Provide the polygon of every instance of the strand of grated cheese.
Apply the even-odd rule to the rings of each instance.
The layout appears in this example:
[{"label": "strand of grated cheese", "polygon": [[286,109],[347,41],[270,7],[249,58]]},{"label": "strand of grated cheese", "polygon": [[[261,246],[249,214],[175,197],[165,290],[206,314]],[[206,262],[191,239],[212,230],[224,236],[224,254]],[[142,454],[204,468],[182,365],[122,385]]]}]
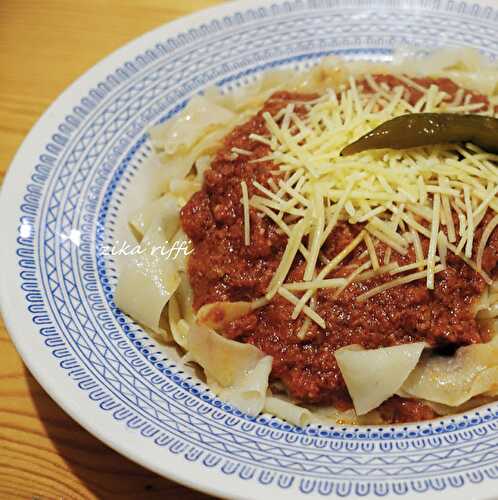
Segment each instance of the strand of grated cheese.
[{"label": "strand of grated cheese", "polygon": [[286,223],[267,207],[265,205],[257,203],[254,199],[250,199],[250,206],[251,206],[261,212],[275,222],[282,231],[289,237],[291,236],[291,231],[289,227]]},{"label": "strand of grated cheese", "polygon": [[479,269],[477,265],[473,260],[469,259],[463,254],[452,244],[448,242],[448,249],[461,259],[470,267],[475,271],[479,273],[484,280],[488,285],[492,285],[493,281],[489,275],[481,269]]},{"label": "strand of grated cheese", "polygon": [[[256,141],[268,146],[272,147],[273,144],[272,144],[271,140],[267,137],[262,136],[259,134],[252,133],[249,135],[249,139]],[[262,157],[257,160],[262,161]]]},{"label": "strand of grated cheese", "polygon": [[489,205],[490,205],[495,198],[498,192],[498,186],[496,186],[490,192],[473,213],[473,217],[474,219],[478,218],[481,214],[484,214]]},{"label": "strand of grated cheese", "polygon": [[434,289],[434,284],[435,264],[437,245],[437,240],[439,232],[440,216],[440,210],[441,200],[439,194],[434,194],[434,200],[433,217],[431,225],[431,231],[429,247],[427,261],[427,289]]},{"label": "strand of grated cheese", "polygon": [[382,266],[377,270],[373,270],[365,272],[359,275],[355,278],[355,282],[359,282],[369,280],[376,277],[384,275],[391,272],[399,266],[395,261],[390,263]]},{"label": "strand of grated cheese", "polygon": [[312,323],[310,318],[308,317],[307,316],[304,320],[302,325],[297,334],[297,336],[299,340],[303,340],[305,338],[308,331]]},{"label": "strand of grated cheese", "polygon": [[476,261],[478,270],[482,271],[482,261],[484,252],[487,242],[495,228],[498,226],[498,213],[489,221],[484,230],[479,243],[477,253]]},{"label": "strand of grated cheese", "polygon": [[[448,239],[451,243],[456,241],[456,236],[454,224],[450,206],[450,197],[447,195],[442,195],[442,201],[443,212],[445,215],[445,224],[447,228],[448,234]],[[440,184],[445,188],[449,185],[447,178],[443,175],[440,180]]]},{"label": "strand of grated cheese", "polygon": [[[377,216],[371,217],[368,227],[369,226],[373,226],[377,230],[384,234],[387,239],[395,243],[400,247],[404,247],[406,244],[406,242],[402,236],[398,234],[396,230],[383,222]],[[395,216],[395,223],[398,224],[399,222],[399,218]],[[398,213],[394,215],[400,215]]]},{"label": "strand of grated cheese", "polygon": [[235,153],[239,155],[250,156],[253,154],[251,151],[246,150],[242,148],[236,147],[232,147],[231,150],[234,154]]},{"label": "strand of grated cheese", "polygon": [[312,195],[314,218],[314,226],[312,232],[311,242],[309,248],[309,258],[307,262],[304,274],[304,280],[309,281],[313,278],[318,257],[321,246],[321,240],[324,229],[325,221],[325,213],[323,200],[318,188],[315,188]]},{"label": "strand of grated cheese", "polygon": [[[398,207],[392,208],[393,215],[390,224],[395,231],[400,224],[405,205],[402,204]],[[384,258],[384,264],[389,264],[393,248],[396,249],[391,243],[387,249]],[[407,253],[407,249],[403,245],[403,252],[397,252],[403,255]]]},{"label": "strand of grated cheese", "polygon": [[276,210],[285,212],[291,215],[302,217],[305,215],[305,209],[297,209],[290,205],[291,204],[286,205],[280,204],[273,199],[267,198],[258,195],[254,195],[251,199],[260,204],[265,205],[270,208],[272,208]]},{"label": "strand of grated cheese", "polygon": [[343,286],[346,281],[346,278],[329,278],[331,279],[316,280],[305,282],[297,282],[287,283],[282,286],[290,291],[301,291],[322,289],[331,288],[337,288]]},{"label": "strand of grated cheese", "polygon": [[[319,272],[316,280],[322,280],[346,258],[361,242],[364,238],[365,231],[363,229],[356,237]],[[311,297],[314,291],[308,290],[300,299],[293,312],[291,318],[296,319],[304,306]]]},{"label": "strand of grated cheese", "polygon": [[266,296],[269,300],[272,298],[284,282],[298,251],[301,240],[309,224],[306,218],[296,224],[295,230],[291,234],[281,260],[277,269],[270,282]]},{"label": "strand of grated cheese", "polygon": [[248,190],[247,185],[245,181],[241,181],[242,197],[243,208],[244,218],[244,243],[246,246],[250,246],[250,222],[249,201]]},{"label": "strand of grated cheese", "polygon": [[[389,273],[393,275],[412,270],[419,268],[423,268],[427,266],[428,264],[428,259],[422,259],[424,260],[417,261],[413,263],[402,266],[396,267]],[[436,257],[436,263],[440,261],[439,257]]]},{"label": "strand of grated cheese", "polygon": [[[325,328],[325,321],[314,311],[308,306],[304,305],[302,308],[302,310],[309,318],[317,323],[321,328]],[[293,304],[297,306],[299,302],[298,298],[285,288],[281,287],[277,290],[279,294]]]},{"label": "strand of grated cheese", "polygon": [[[424,279],[427,275],[427,271],[421,271],[405,276],[396,279],[384,284],[378,286],[361,295],[357,299],[357,301],[362,302],[372,297],[389,289],[397,287],[401,285],[406,284],[419,279]],[[435,274],[443,270],[444,269],[442,265],[438,265],[434,269]]]},{"label": "strand of grated cheese", "polygon": [[346,281],[334,294],[334,298],[336,298],[362,273],[368,269],[372,266],[372,264],[369,260],[356,268],[350,275],[349,274]]},{"label": "strand of grated cheese", "polygon": [[[311,324],[311,319],[308,317],[306,317],[300,330],[297,335],[300,340],[304,339],[308,331],[309,327]],[[310,306],[311,310],[316,311],[316,307],[317,303],[316,296],[313,296],[310,300]]]},{"label": "strand of grated cheese", "polygon": [[471,200],[470,197],[470,189],[468,186],[464,186],[464,198],[466,210],[467,218],[467,224],[466,241],[465,254],[468,259],[472,256],[473,240],[473,235],[475,230],[474,225],[474,219]]},{"label": "strand of grated cheese", "polygon": [[405,246],[402,246],[385,234],[379,230],[372,229],[367,227],[367,229],[371,234],[373,236],[378,240],[384,242],[389,247],[393,249],[397,252],[402,255],[406,255],[408,250]]},{"label": "strand of grated cheese", "polygon": [[372,265],[374,271],[377,271],[380,267],[378,259],[376,253],[374,244],[372,240],[372,239],[368,233],[366,233],[365,236],[365,244],[366,244],[369,255]]},{"label": "strand of grated cheese", "polygon": [[447,245],[448,241],[446,236],[444,232],[443,231],[439,231],[437,243],[439,257],[444,268],[446,268],[447,264],[446,260],[447,256]]},{"label": "strand of grated cheese", "polygon": [[267,305],[269,302],[269,300],[265,297],[261,297],[261,298],[253,300],[251,303],[251,309],[254,310]]}]

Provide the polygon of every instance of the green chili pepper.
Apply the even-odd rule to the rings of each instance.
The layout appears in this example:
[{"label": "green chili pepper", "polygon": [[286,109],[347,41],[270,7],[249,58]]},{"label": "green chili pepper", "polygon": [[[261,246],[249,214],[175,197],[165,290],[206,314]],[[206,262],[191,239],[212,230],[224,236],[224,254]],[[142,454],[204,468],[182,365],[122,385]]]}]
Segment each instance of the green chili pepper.
[{"label": "green chili pepper", "polygon": [[429,113],[414,113],[400,116],[385,122],[346,147],[340,153],[345,156],[358,153],[366,150],[387,148],[394,149],[402,149],[445,143],[464,142],[470,142],[489,152],[498,153],[498,119],[480,115],[471,114]]}]

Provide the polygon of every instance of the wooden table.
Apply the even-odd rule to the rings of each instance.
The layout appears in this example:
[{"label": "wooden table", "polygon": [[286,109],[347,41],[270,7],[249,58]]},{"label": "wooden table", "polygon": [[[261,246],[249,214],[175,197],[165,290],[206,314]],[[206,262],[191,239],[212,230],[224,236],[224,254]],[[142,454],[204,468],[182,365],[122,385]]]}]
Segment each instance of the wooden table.
[{"label": "wooden table", "polygon": [[[1,0],[0,8],[0,183],[16,150],[29,130],[53,99],[71,82],[100,59],[129,40],[153,28],[185,14],[216,4],[219,0],[53,0]],[[10,340],[4,325],[0,318],[0,500],[20,498],[29,499],[140,499],[147,500],[171,498],[195,499],[208,498],[155,475],[124,458],[98,441],[70,418],[56,405],[27,371]]]}]

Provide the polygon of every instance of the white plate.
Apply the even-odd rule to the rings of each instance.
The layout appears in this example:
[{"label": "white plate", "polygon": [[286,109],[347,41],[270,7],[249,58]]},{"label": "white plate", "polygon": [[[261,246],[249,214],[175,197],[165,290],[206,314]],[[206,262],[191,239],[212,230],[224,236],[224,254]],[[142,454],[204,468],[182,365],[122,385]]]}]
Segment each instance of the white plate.
[{"label": "white plate", "polygon": [[170,23],[128,44],[91,69],[58,98],[32,130],[16,156],[5,181],[1,199],[2,235],[2,307],[9,331],[26,364],[52,397],[75,419],[108,445],[151,470],[187,485],[219,496],[253,498],[283,498],[337,496],[352,498],[400,497],[412,498],[479,499],[498,498],[498,405],[494,404],[460,416],[414,425],[375,428],[297,428],[265,414],[252,419],[222,402],[178,364],[178,354],[156,343],[116,308],[112,298],[117,274],[114,259],[97,255],[97,247],[120,237],[125,215],[145,174],[142,161],[149,151],[145,135],[145,125],[174,115],[195,92],[217,82],[227,88],[243,84],[265,69],[283,65],[306,67],[329,52],[359,59],[391,59],[393,48],[409,45],[425,50],[437,46],[474,46],[493,58],[498,58],[498,11],[490,6],[448,1],[309,0],[284,2],[234,2]]}]

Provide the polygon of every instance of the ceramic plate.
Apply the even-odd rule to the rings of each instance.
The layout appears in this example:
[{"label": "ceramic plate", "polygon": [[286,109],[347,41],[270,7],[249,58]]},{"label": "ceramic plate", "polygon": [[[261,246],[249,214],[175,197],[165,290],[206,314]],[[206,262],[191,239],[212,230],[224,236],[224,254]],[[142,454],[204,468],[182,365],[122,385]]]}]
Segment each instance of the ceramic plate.
[{"label": "ceramic plate", "polygon": [[86,73],[55,101],[25,140],[8,173],[1,197],[2,308],[10,333],[29,368],[54,399],[78,422],[108,445],[151,470],[189,486],[220,496],[251,498],[310,498],[328,496],[352,498],[399,498],[490,499],[498,497],[498,404],[486,406],[463,415],[419,424],[389,427],[296,427],[265,414],[252,418],[219,400],[180,363],[178,353],[159,344],[118,310],[114,302],[117,263],[113,256],[103,256],[98,249],[119,239],[128,208],[136,197],[150,150],[145,126],[174,116],[192,95],[214,83],[228,90],[245,84],[267,69],[282,66],[306,68],[328,53],[355,59],[391,59],[394,48],[409,47],[424,51],[439,46],[474,46],[493,59],[498,58],[498,6],[443,0],[398,1],[356,0],[295,0],[275,3],[260,1],[234,2],[170,23],[126,45]]}]

